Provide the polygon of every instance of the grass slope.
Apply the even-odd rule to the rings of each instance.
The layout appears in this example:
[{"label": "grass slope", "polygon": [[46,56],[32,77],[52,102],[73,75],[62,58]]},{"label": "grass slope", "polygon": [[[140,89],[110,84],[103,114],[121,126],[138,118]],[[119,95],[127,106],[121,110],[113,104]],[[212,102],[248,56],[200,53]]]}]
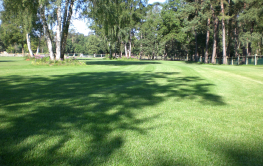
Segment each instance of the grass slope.
[{"label": "grass slope", "polygon": [[159,61],[102,61],[84,60],[88,66],[52,66],[34,66],[20,58],[8,58],[0,57],[0,165],[27,165],[152,165],[263,165],[263,104],[262,100],[263,74],[262,66],[222,66],[187,64],[181,62]]}]

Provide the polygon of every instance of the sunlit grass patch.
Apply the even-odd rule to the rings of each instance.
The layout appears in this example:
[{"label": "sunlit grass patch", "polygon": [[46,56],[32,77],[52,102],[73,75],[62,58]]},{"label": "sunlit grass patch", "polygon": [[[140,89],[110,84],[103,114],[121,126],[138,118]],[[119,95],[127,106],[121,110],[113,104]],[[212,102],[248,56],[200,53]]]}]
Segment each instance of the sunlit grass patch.
[{"label": "sunlit grass patch", "polygon": [[263,79],[257,67],[198,65],[167,61],[105,61],[87,60],[84,66],[35,66],[20,58],[1,58],[0,63],[0,93],[0,165],[157,165],[263,165],[263,146],[262,142],[263,132],[263,120],[261,83]]}]

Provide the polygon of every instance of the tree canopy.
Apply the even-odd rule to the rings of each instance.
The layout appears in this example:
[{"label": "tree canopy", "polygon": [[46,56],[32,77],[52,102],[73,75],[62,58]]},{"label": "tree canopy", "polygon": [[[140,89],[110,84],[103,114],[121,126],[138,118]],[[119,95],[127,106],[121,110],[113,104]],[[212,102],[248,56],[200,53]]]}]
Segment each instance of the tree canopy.
[{"label": "tree canopy", "polygon": [[[0,29],[1,36],[0,41],[1,50],[7,50],[19,45],[22,49],[25,45],[32,47],[34,51],[36,43],[44,44],[38,41],[43,41],[40,36],[45,36],[46,43],[44,48],[49,51],[51,59],[63,59],[65,52],[80,52],[85,54],[104,53],[112,52],[129,57],[133,55],[148,56],[152,58],[162,55],[164,57],[185,57],[195,61],[202,59],[207,63],[209,59],[213,63],[215,63],[215,58],[222,58],[225,65],[227,57],[247,56],[255,54],[262,54],[263,8],[262,0],[169,0],[165,3],[161,3],[147,4],[147,0],[118,0],[114,1],[102,0],[36,0],[32,1],[26,0],[3,0],[3,9],[1,12],[1,19],[2,21]],[[69,27],[72,15],[74,10],[90,20],[90,28],[94,32],[88,37],[70,32]],[[32,37],[32,42],[27,38]],[[74,34],[78,37],[74,39]]]}]

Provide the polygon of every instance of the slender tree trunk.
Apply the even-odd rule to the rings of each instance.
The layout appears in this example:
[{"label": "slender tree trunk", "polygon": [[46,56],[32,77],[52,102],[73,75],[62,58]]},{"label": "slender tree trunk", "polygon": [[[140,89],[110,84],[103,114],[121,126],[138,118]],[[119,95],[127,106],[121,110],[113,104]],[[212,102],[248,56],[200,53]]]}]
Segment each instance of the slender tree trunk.
[{"label": "slender tree trunk", "polygon": [[50,56],[50,60],[54,60],[54,56],[52,42],[48,27],[45,16],[44,8],[43,5],[40,5],[40,9],[42,22],[44,33],[46,39],[49,52]]},{"label": "slender tree trunk", "polygon": [[[249,42],[248,50],[248,54],[250,57],[252,53],[251,42]],[[252,34],[254,29],[254,22],[251,23],[251,27],[250,32],[252,38]]]},{"label": "slender tree trunk", "polygon": [[120,58],[122,58],[122,51],[120,51]]},{"label": "slender tree trunk", "polygon": [[[120,58],[122,58],[122,48],[121,50],[122,46],[122,42],[120,42]],[[119,41],[121,40],[120,38]]]},{"label": "slender tree trunk", "polygon": [[31,48],[31,45],[30,36],[28,32],[26,35],[27,40],[27,44],[30,56],[33,57],[34,56]]},{"label": "slender tree trunk", "polygon": [[[195,37],[195,60],[197,63],[198,59],[198,49],[197,51],[198,47],[197,38],[197,33],[195,28],[194,26],[194,31],[195,35],[194,33]],[[198,17],[198,11],[196,8],[195,13],[195,17]],[[195,3],[198,3],[198,0],[195,0]],[[201,0],[201,4],[202,2],[202,0]]]},{"label": "slender tree trunk", "polygon": [[235,21],[235,33],[234,31],[235,39],[235,57],[239,56],[238,55],[238,28],[237,21]]},{"label": "slender tree trunk", "polygon": [[209,43],[210,31],[210,18],[208,18],[207,23],[207,29],[206,42],[205,57],[205,63],[208,63],[208,47]]},{"label": "slender tree trunk", "polygon": [[[67,23],[68,15],[70,11],[70,10],[69,8],[68,10],[69,0],[65,0],[65,6],[67,6],[63,9],[65,9],[63,15],[62,20],[62,24],[61,22],[62,26],[61,41],[61,52],[60,56],[61,56],[60,58],[64,59],[65,48],[66,46],[66,41],[64,41],[65,39],[64,40],[65,36],[67,39],[67,35],[65,34]],[[72,46],[74,41],[73,38],[72,36],[72,38]],[[67,11],[69,10],[69,12]]]},{"label": "slender tree trunk", "polygon": [[24,56],[24,47],[22,43],[22,56]]},{"label": "slender tree trunk", "polygon": [[116,53],[117,53],[116,50],[117,52],[116,45],[116,40],[115,42],[115,54],[114,52],[115,56],[115,59],[117,54]]},{"label": "slender tree trunk", "polygon": [[[227,34],[228,38],[227,51],[227,57],[230,57],[231,51],[232,36],[232,19],[228,19],[228,33],[227,31],[228,35]],[[232,14],[231,11],[233,6],[232,5],[232,0],[228,0],[229,6],[228,15],[230,18]]]},{"label": "slender tree trunk", "polygon": [[36,51],[36,55],[40,54],[39,53],[39,46],[38,46]]},{"label": "slender tree trunk", "polygon": [[130,34],[129,47],[129,59],[131,56],[132,44],[131,45],[132,39],[131,32],[130,30]]},{"label": "slender tree trunk", "polygon": [[125,56],[128,57],[127,48],[127,43],[125,41],[124,45],[125,51]]},{"label": "slender tree trunk", "polygon": [[198,61],[198,47],[197,38],[197,34],[196,30],[194,30],[195,36],[195,61]]},{"label": "slender tree trunk", "polygon": [[38,45],[36,53],[37,56],[39,53],[40,46],[41,40],[41,33],[39,36]]},{"label": "slender tree trunk", "polygon": [[261,49],[262,37],[258,43],[259,47],[258,51],[259,49],[259,54],[261,54]]},{"label": "slender tree trunk", "polygon": [[69,0],[66,0],[66,6],[68,6],[68,2],[69,3],[69,9],[64,11],[63,22],[62,34],[62,38],[61,43],[62,41],[61,47],[62,45],[61,52],[61,57],[60,57],[63,61],[64,57],[65,49],[67,41],[68,32],[69,28],[72,15],[73,11],[74,1],[76,0],[71,0],[70,3],[67,1]]},{"label": "slender tree trunk", "polygon": [[61,54],[61,2],[58,6],[57,11],[57,25],[56,40],[56,60],[60,60]]},{"label": "slender tree trunk", "polygon": [[129,43],[129,59],[131,56],[131,47],[132,49],[131,44],[131,40]]},{"label": "slender tree trunk", "polygon": [[142,32],[141,35],[140,42],[141,40],[140,47],[140,58],[141,60],[142,52]]},{"label": "slender tree trunk", "polygon": [[218,19],[215,15],[214,10],[213,8],[213,33],[214,31],[213,38],[213,47],[212,60],[211,60],[214,65],[216,63],[215,56],[216,58],[217,43],[217,39],[218,25]]},{"label": "slender tree trunk", "polygon": [[232,30],[232,21],[230,18],[229,22],[228,31],[228,37],[227,52],[227,56],[230,57],[231,51],[232,36],[232,32],[231,34]]},{"label": "slender tree trunk", "polygon": [[249,42],[247,37],[246,50],[246,56],[249,55]]},{"label": "slender tree trunk", "polygon": [[221,12],[223,17],[222,20],[222,38],[223,52],[223,64],[227,64],[226,50],[225,35],[225,27],[224,12],[224,7],[223,0],[221,0]]}]

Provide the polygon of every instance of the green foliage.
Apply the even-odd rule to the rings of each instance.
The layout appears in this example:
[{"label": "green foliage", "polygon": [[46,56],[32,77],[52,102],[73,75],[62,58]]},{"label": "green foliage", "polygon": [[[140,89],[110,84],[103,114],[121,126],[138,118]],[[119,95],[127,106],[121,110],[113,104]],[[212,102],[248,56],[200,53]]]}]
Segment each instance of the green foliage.
[{"label": "green foliage", "polygon": [[[148,5],[145,0],[117,0],[113,1],[95,0],[85,1],[75,1],[76,9],[81,10],[82,16],[90,18],[90,27],[94,33],[87,36],[78,33],[73,30],[69,30],[66,46],[66,53],[101,54],[105,54],[110,52],[120,54],[125,52],[125,45],[128,52],[131,51],[131,55],[145,55],[154,56],[158,55],[179,56],[183,56],[196,54],[196,56],[204,56],[204,51],[206,47],[206,36],[209,31],[208,53],[210,57],[213,49],[212,47],[213,41],[217,41],[217,57],[221,57],[222,47],[222,28],[221,24],[222,18],[225,22],[226,36],[226,41],[228,56],[233,56],[258,53],[262,54],[263,48],[262,37],[263,27],[263,4],[262,0],[236,0],[222,1],[225,11],[221,13],[221,1],[217,0],[169,0],[162,4],[158,3]],[[54,26],[56,21],[56,10],[57,6],[66,1],[55,1],[3,0],[3,11],[1,11],[0,44],[0,51],[7,50],[10,52],[21,52],[23,48],[27,53],[25,34],[30,33],[32,41],[32,50],[35,52],[37,48],[40,35],[42,35],[42,26],[39,17],[39,7],[44,4],[49,25]],[[217,37],[213,39],[214,31],[214,21],[219,18],[219,23],[217,32]],[[47,48],[42,38],[40,44],[42,52],[47,52]],[[54,33],[50,31],[53,40],[55,40]],[[210,25],[207,24],[210,19]]]},{"label": "green foliage", "polygon": [[104,58],[102,59],[105,60],[111,60],[111,58],[109,54],[106,54]]},{"label": "green foliage", "polygon": [[10,45],[10,46],[7,47],[6,51],[9,53],[14,53],[15,52],[15,48],[14,47]]},{"label": "green foliage", "polygon": [[88,36],[87,40],[86,47],[88,51],[88,54],[92,54],[99,53],[100,47],[100,42],[101,42],[98,36],[94,35],[89,35],[91,36]]},{"label": "green foliage", "polygon": [[73,31],[70,31],[69,34],[67,41],[66,49],[66,53],[78,53],[89,54],[89,55],[106,53],[107,49],[106,46],[108,45],[99,37],[101,36],[94,35],[84,36],[83,34],[79,34]]},{"label": "green foliage", "polygon": [[25,36],[23,30],[20,25],[16,25],[18,24],[3,21],[1,24],[0,34],[0,38],[3,43],[5,46],[6,47],[11,47],[15,44],[21,44],[25,43]]}]

